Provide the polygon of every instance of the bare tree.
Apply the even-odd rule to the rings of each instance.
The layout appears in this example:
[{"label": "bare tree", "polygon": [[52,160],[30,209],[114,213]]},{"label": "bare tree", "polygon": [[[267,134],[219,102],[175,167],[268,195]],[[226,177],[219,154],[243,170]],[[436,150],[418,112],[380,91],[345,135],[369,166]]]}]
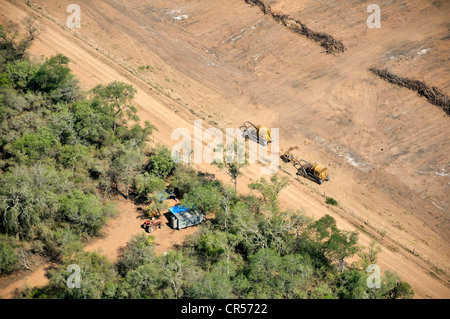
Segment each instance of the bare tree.
[{"label": "bare tree", "polygon": [[[214,162],[214,164],[223,169],[231,178],[234,183],[234,190],[237,191],[237,178],[243,174],[242,171],[243,168],[248,165],[247,158],[244,158],[244,162],[239,161],[238,155],[234,156],[227,156],[226,148],[221,147],[224,152],[223,163]],[[230,148],[234,148],[234,154],[237,154],[238,150],[237,144],[231,144],[226,147]]]},{"label": "bare tree", "polygon": [[36,19],[32,17],[28,17],[22,21],[22,25],[25,27],[26,33],[25,35],[21,34],[19,25],[13,22],[8,23],[4,26],[0,24],[0,59],[7,62],[22,59],[25,57],[25,53],[27,49],[31,46],[32,41],[36,39],[40,33],[42,29],[40,25],[36,23]]},{"label": "bare tree", "polygon": [[27,17],[22,21],[22,25],[25,27],[27,34],[28,41],[31,43],[34,40],[39,36],[42,30],[43,29],[41,25],[37,23],[37,20],[33,17]]}]

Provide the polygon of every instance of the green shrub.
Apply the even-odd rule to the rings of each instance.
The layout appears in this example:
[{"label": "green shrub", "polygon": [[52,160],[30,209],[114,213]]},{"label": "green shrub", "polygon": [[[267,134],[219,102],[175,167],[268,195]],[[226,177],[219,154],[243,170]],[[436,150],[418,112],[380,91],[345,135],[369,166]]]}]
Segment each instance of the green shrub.
[{"label": "green shrub", "polygon": [[170,149],[166,146],[160,146],[155,149],[155,153],[151,156],[146,166],[146,170],[151,174],[163,179],[165,178],[173,172],[176,166],[172,159],[171,153]]},{"label": "green shrub", "polygon": [[222,197],[221,193],[218,187],[214,185],[210,185],[202,185],[195,188],[183,198],[182,203],[188,207],[194,207],[199,209],[206,214],[210,212],[216,212],[219,210]]},{"label": "green shrub", "polygon": [[7,64],[6,67],[6,73],[10,82],[17,90],[22,90],[26,88],[30,80],[35,74],[39,70],[38,65],[30,61],[26,60],[17,60]]},{"label": "green shrub", "polygon": [[326,197],[326,204],[333,205],[333,206],[337,206],[338,204],[338,203],[334,198],[330,197]]},{"label": "green shrub", "polygon": [[154,261],[156,259],[154,251],[154,245],[152,236],[148,236],[148,237],[144,234],[138,234],[127,244],[127,248],[117,263],[117,267],[120,274],[124,276],[130,271],[135,270],[140,266]]},{"label": "green shrub", "polygon": [[140,174],[135,177],[134,183],[135,189],[139,197],[140,197],[146,200],[150,194],[152,194],[164,191],[166,188],[166,184],[164,180],[157,177],[151,175],[147,172],[143,173],[145,174]]},{"label": "green shrub", "polygon": [[60,200],[61,206],[61,215],[72,224],[75,229],[77,229],[80,234],[84,234],[91,236],[99,235],[102,227],[113,213],[110,207],[105,207],[95,195],[89,194],[84,194],[82,191],[76,190],[70,195],[63,195]]},{"label": "green shrub", "polygon": [[18,262],[17,256],[15,250],[8,243],[0,242],[0,274],[7,273],[11,272],[14,268]]},{"label": "green shrub", "polygon": [[170,186],[177,195],[181,197],[188,193],[193,189],[201,184],[201,180],[196,171],[180,165],[175,168],[173,175],[170,179]]}]

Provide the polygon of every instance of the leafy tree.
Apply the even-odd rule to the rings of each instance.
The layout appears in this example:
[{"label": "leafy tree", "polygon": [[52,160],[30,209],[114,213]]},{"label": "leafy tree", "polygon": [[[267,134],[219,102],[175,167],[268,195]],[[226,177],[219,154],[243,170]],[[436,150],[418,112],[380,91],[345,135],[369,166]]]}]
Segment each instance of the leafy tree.
[{"label": "leafy tree", "polygon": [[408,282],[403,282],[403,281],[398,283],[392,291],[390,295],[391,296],[395,299],[412,299],[414,295],[414,291]]},{"label": "leafy tree", "polygon": [[226,263],[226,271],[227,275],[230,275],[230,265],[232,256],[234,252],[234,247],[241,241],[238,235],[222,232],[217,231],[204,235],[200,243],[200,248],[204,251],[206,255],[214,259],[218,259],[219,257],[224,256]]},{"label": "leafy tree", "polygon": [[112,180],[116,185],[118,191],[120,185],[125,185],[125,195],[127,199],[129,196],[129,190],[133,183],[136,176],[138,175],[142,168],[142,163],[144,159],[144,156],[141,151],[138,147],[121,147],[119,151],[115,158],[113,159],[111,168],[109,173]]},{"label": "leafy tree", "polygon": [[279,211],[279,204],[278,195],[282,189],[288,186],[289,182],[287,177],[282,177],[284,178],[279,179],[278,175],[273,175],[270,180],[270,184],[265,178],[261,178],[259,182],[249,184],[249,188],[260,192],[263,198],[263,202],[268,210],[274,213]]},{"label": "leafy tree", "polygon": [[346,264],[344,259],[351,257],[357,253],[360,249],[357,245],[358,238],[358,234],[355,232],[349,232],[333,228],[333,231],[329,239],[326,244],[325,252],[326,256],[336,264],[339,268],[342,273]]},{"label": "leafy tree", "polygon": [[40,67],[39,69],[30,80],[28,87],[33,90],[49,94],[53,101],[63,101],[72,102],[76,100],[80,97],[80,94],[77,81],[68,66],[70,59],[61,54],[57,54],[57,55],[47,59]]},{"label": "leafy tree", "polygon": [[360,258],[360,260],[358,264],[362,266],[363,269],[367,269],[368,266],[372,264],[376,264],[378,259],[378,255],[381,251],[381,246],[377,245],[376,241],[372,241],[368,247],[357,254]]},{"label": "leafy tree", "polygon": [[309,283],[310,278],[313,269],[309,259],[297,254],[289,255],[282,257],[275,251],[270,249],[264,249],[249,257],[250,268],[248,277],[252,284],[252,289],[250,293],[250,297],[263,298],[306,298],[306,289]]},{"label": "leafy tree", "polygon": [[134,299],[163,298],[160,289],[162,282],[162,271],[160,266],[156,263],[145,263],[134,269],[127,272],[126,277],[119,283],[116,294],[117,298]]},{"label": "leafy tree", "polygon": [[106,206],[104,207],[97,197],[91,194],[86,194],[76,189],[70,196],[64,195],[60,198],[61,208],[61,215],[67,220],[81,233],[85,233],[89,236],[99,235],[101,229],[109,217],[114,214],[111,206]]},{"label": "leafy tree", "polygon": [[231,220],[230,210],[233,205],[235,205],[238,200],[238,198],[237,193],[228,187],[225,186],[222,190],[223,197],[221,201],[222,209],[218,211],[216,215],[216,219],[218,220],[218,224],[223,224],[225,231],[228,231],[229,224]]},{"label": "leafy tree", "polygon": [[312,299],[335,299],[334,293],[332,289],[327,282],[319,282],[314,288],[311,292],[309,298]]},{"label": "leafy tree", "polygon": [[173,176],[170,179],[170,186],[174,191],[177,194],[181,197],[188,193],[193,189],[201,184],[202,182],[196,171],[181,165],[178,165],[173,172]]},{"label": "leafy tree", "polygon": [[365,299],[369,298],[367,283],[367,274],[364,273],[355,269],[351,269],[343,272],[340,280],[338,283],[338,293],[340,298],[345,299]]},{"label": "leafy tree", "polygon": [[310,261],[309,256],[305,256],[298,254],[288,254],[283,256],[281,262],[281,267],[278,276],[283,283],[283,288],[284,298],[294,299],[301,298],[306,298],[306,289],[308,288],[313,272],[313,267]]},{"label": "leafy tree", "polygon": [[206,214],[212,212],[216,212],[220,209],[222,197],[220,190],[216,186],[209,184],[205,184],[207,185],[202,185],[195,188],[182,199],[181,203],[189,207],[193,207],[197,208]]},{"label": "leafy tree", "polygon": [[42,238],[44,246],[45,251],[44,255],[48,257],[52,260],[56,262],[61,262],[65,258],[71,258],[76,255],[82,252],[82,245],[80,239],[80,235],[76,233],[75,229],[63,228],[59,228],[54,231],[46,228],[47,234],[41,234],[40,238]]},{"label": "leafy tree", "polygon": [[337,228],[335,219],[328,215],[326,215],[313,223],[308,227],[308,231],[303,234],[304,239],[299,246],[311,255],[319,262],[325,262],[326,259],[337,266],[341,273],[343,272],[346,265],[345,259],[351,257],[357,253],[360,249],[357,245],[358,238],[358,234],[355,232],[342,231]]},{"label": "leafy tree", "polygon": [[74,119],[74,128],[78,137],[82,141],[89,144],[93,144],[99,147],[114,145],[115,141],[113,127],[114,119],[101,105],[98,100],[91,100],[85,101],[76,102],[71,105],[71,109]]},{"label": "leafy tree", "polygon": [[[134,184],[135,189],[139,197],[141,197],[147,200],[153,194],[157,194],[164,191],[166,188],[166,184],[164,180],[158,177],[151,175],[147,172],[144,172],[144,174],[140,174],[135,177]],[[152,201],[157,201],[157,199],[153,197]]]},{"label": "leafy tree", "polygon": [[127,127],[118,127],[116,131],[116,136],[120,139],[124,141],[128,141],[132,145],[143,145],[147,141],[149,136],[156,130],[157,132],[157,128],[148,121],[144,121],[144,128],[138,123],[136,123],[129,128]]},{"label": "leafy tree", "polygon": [[156,259],[154,249],[154,244],[152,236],[146,236],[145,234],[136,235],[127,245],[127,248],[122,255],[117,264],[118,269],[119,273],[123,276],[129,272],[136,269],[140,266],[154,262]]},{"label": "leafy tree", "polygon": [[220,264],[218,264],[209,272],[204,274],[202,278],[197,282],[192,285],[189,292],[189,297],[196,299],[232,299],[236,298],[233,292],[233,283],[231,278],[227,272],[224,272]]},{"label": "leafy tree", "polygon": [[1,241],[0,242],[0,274],[9,273],[14,269],[18,262],[17,254],[11,245],[5,242]]},{"label": "leafy tree", "polygon": [[[48,285],[42,288],[33,289],[29,294],[31,298],[40,299],[91,299],[112,298],[115,296],[117,287],[117,275],[112,265],[107,258],[96,253],[84,252],[66,261],[54,271],[50,271],[50,281]],[[67,271],[69,265],[77,265],[80,269],[80,288],[69,288],[67,284],[69,277],[72,273]]]},{"label": "leafy tree", "polygon": [[169,251],[168,253],[160,258],[160,266],[162,270],[162,289],[164,297],[169,298],[180,298],[189,291],[193,283],[197,281],[200,272],[198,267],[195,266],[194,262],[191,258],[186,256],[180,251]]},{"label": "leafy tree", "polygon": [[334,218],[330,215],[326,215],[321,218],[313,223],[309,227],[310,232],[308,234],[314,241],[320,243],[330,237],[333,232],[336,228],[336,222]]},{"label": "leafy tree", "polygon": [[28,60],[16,60],[9,63],[5,65],[5,72],[8,80],[11,85],[17,90],[24,90],[27,88],[30,81],[35,75],[39,68],[38,65]]},{"label": "leafy tree", "polygon": [[229,227],[230,231],[239,235],[242,239],[243,248],[249,253],[253,253],[261,249],[271,248],[279,253],[284,254],[295,251],[295,239],[294,234],[298,226],[298,220],[293,213],[287,212],[282,212],[275,214],[271,214],[268,218],[259,213],[252,213],[248,211],[247,206],[239,202],[233,206],[230,212]]},{"label": "leafy tree", "polygon": [[282,289],[280,281],[278,280],[279,270],[281,266],[281,258],[275,251],[268,249],[263,249],[256,253],[256,254],[249,257],[250,268],[248,277],[252,284],[252,289],[250,295],[259,299],[268,298],[273,299],[278,298],[282,298],[282,294],[279,293]]},{"label": "leafy tree", "polygon": [[165,178],[173,172],[176,166],[171,157],[171,152],[167,146],[160,146],[155,149],[154,154],[150,158],[146,165],[146,171],[153,175],[163,179]]},{"label": "leafy tree", "polygon": [[117,125],[122,123],[121,122],[124,118],[136,120],[137,122],[138,118],[136,115],[137,111],[136,107],[132,104],[132,100],[133,100],[137,92],[132,85],[116,81],[115,81],[106,85],[99,84],[91,90],[92,95],[104,101],[111,111],[115,119],[113,128],[116,132]]},{"label": "leafy tree", "polygon": [[91,151],[87,146],[80,144],[73,145],[67,144],[61,147],[58,160],[65,168],[69,168],[73,170],[71,171],[76,171],[87,175],[89,169],[92,165],[96,161],[92,159],[90,151]]},{"label": "leafy tree", "polygon": [[409,283],[401,281],[398,275],[390,271],[386,271],[385,276],[382,280],[381,285],[381,293],[385,298],[390,299],[411,299],[414,295],[414,291],[409,284]]},{"label": "leafy tree", "polygon": [[63,173],[58,173],[54,168],[39,164],[31,167],[19,166],[14,168],[9,172],[0,177],[0,230],[5,233],[19,236],[21,238],[30,238],[33,234],[33,228],[37,226],[42,220],[49,219],[55,219],[60,206],[59,199],[59,194],[68,192],[72,189],[73,185],[68,179],[67,175]]},{"label": "leafy tree", "polygon": [[60,145],[56,135],[54,135],[51,129],[47,127],[43,127],[36,133],[26,134],[21,138],[12,143],[10,147],[7,148],[9,152],[13,154],[21,163],[25,163],[30,164],[34,162],[39,160],[43,160],[50,155],[55,155]]}]

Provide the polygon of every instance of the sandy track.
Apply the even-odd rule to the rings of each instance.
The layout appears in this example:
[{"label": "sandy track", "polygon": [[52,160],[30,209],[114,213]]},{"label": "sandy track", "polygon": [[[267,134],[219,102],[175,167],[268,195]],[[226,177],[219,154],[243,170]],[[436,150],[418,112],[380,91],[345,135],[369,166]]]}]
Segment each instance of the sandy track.
[{"label": "sandy track", "polygon": [[[341,21],[325,17],[333,8],[336,14],[345,9],[332,7],[320,13],[315,6],[284,1],[275,3],[274,7],[295,17],[302,8],[300,20],[311,26],[311,16],[319,20],[316,30],[327,26],[335,31],[329,33],[343,39],[350,50],[338,58],[319,54],[321,50],[307,40],[299,39],[263,17],[257,9],[236,0],[222,8],[212,1],[207,5],[195,1],[185,7],[183,1],[174,1],[170,8],[158,0],[149,8],[136,2],[113,1],[92,6],[80,1],[86,12],[83,18],[85,28],[70,32],[63,28],[66,2],[39,3],[54,21],[43,19],[46,29],[31,50],[37,55],[63,53],[72,60],[71,66],[86,88],[114,80],[132,82],[139,90],[136,100],[141,118],[157,125],[155,140],[171,145],[170,134],[175,127],[192,128],[192,120],[202,115],[206,121],[237,127],[243,119],[281,127],[283,149],[298,144],[301,157],[329,164],[333,181],[319,187],[295,182],[280,194],[284,204],[293,209],[303,208],[306,214],[318,218],[328,213],[336,218],[340,227],[351,230],[365,228],[360,237],[361,243],[366,244],[375,237],[384,245],[379,264],[384,270],[391,269],[413,285],[417,297],[448,298],[448,277],[440,273],[439,280],[430,275],[434,264],[448,272],[448,215],[449,199],[448,172],[448,120],[434,107],[428,104],[411,92],[400,90],[374,78],[366,71],[374,62],[391,64],[399,70],[418,71],[434,75],[431,83],[446,90],[448,83],[436,63],[448,43],[434,43],[433,59],[424,60],[416,55],[402,65],[401,58],[412,48],[406,44],[395,52],[397,39],[407,39],[416,47],[434,31],[439,36],[441,21],[446,18],[444,9],[439,15],[432,6],[423,7],[419,1],[410,1],[409,10],[421,9],[437,16],[432,20],[423,17],[393,34],[388,32],[399,26],[393,17],[399,10],[394,5],[385,10],[392,25],[371,35],[359,26],[349,30],[342,22],[355,23],[355,14],[343,14]],[[135,215],[125,212],[116,221],[120,236],[99,241],[93,245],[111,257],[135,233],[141,231],[132,226],[121,230],[119,225],[135,225]],[[30,10],[18,1],[2,1],[2,19],[20,20]],[[248,192],[245,184],[260,177],[259,168],[251,166],[239,181],[239,190]],[[195,18],[179,23],[172,20],[171,9],[179,9]],[[321,194],[325,193],[339,200],[343,209],[325,207]],[[214,168],[202,164],[199,168],[213,172],[224,181],[229,179]],[[153,72],[142,74],[136,71],[136,66],[151,64]],[[397,58],[385,60],[387,49]],[[408,249],[415,249],[421,256],[412,255]],[[379,43],[365,50],[370,41]],[[442,167],[443,176],[433,174]],[[414,20],[405,14],[405,20]]]}]

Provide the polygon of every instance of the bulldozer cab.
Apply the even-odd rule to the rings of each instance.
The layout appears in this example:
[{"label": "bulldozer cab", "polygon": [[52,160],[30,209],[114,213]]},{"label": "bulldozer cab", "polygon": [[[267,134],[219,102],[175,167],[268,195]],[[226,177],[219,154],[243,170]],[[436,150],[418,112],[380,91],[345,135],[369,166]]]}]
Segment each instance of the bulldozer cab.
[{"label": "bulldozer cab", "polygon": [[272,140],[271,130],[268,128],[264,126],[261,125],[257,127],[257,131],[259,138],[266,140],[267,142],[271,142]]},{"label": "bulldozer cab", "polygon": [[272,142],[272,134],[270,129],[264,126],[260,125],[257,126],[252,123],[248,121],[247,121],[243,123],[243,124],[240,128],[240,129],[243,133],[243,135],[246,139],[250,139],[256,142],[259,142],[260,144],[265,146],[268,143]]},{"label": "bulldozer cab", "polygon": [[320,179],[324,181],[330,180],[329,179],[327,171],[327,168],[320,164],[314,163],[313,166],[314,170],[314,175]]}]

